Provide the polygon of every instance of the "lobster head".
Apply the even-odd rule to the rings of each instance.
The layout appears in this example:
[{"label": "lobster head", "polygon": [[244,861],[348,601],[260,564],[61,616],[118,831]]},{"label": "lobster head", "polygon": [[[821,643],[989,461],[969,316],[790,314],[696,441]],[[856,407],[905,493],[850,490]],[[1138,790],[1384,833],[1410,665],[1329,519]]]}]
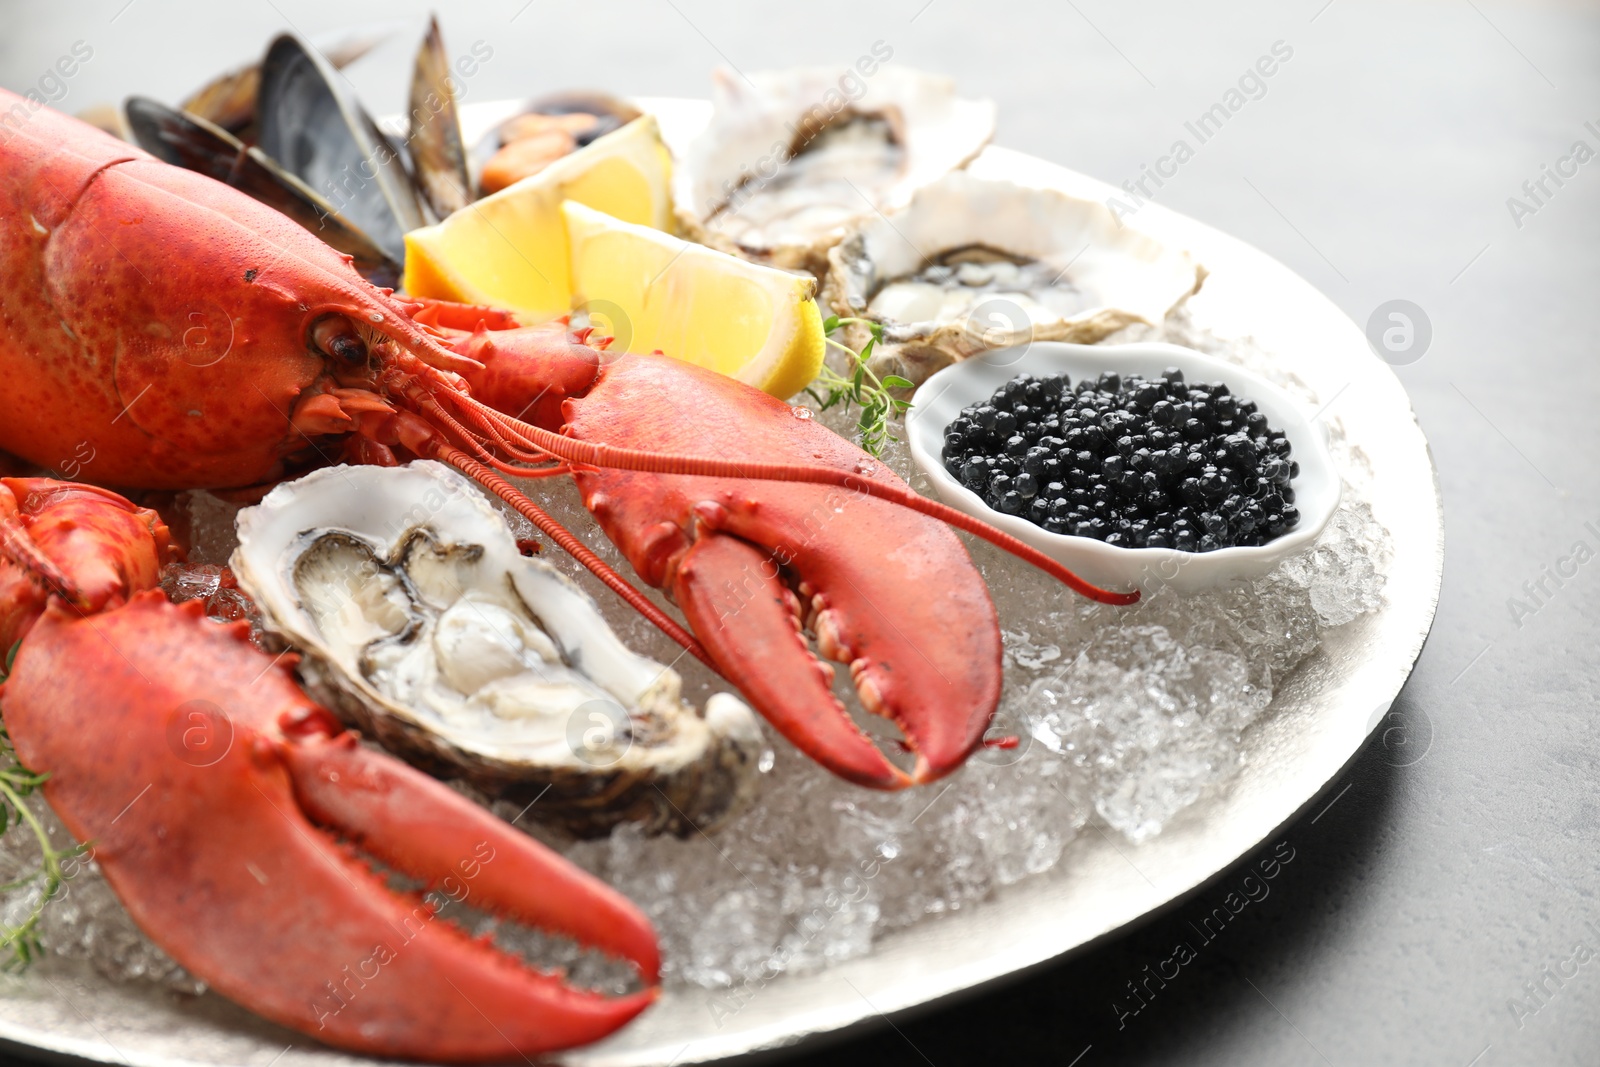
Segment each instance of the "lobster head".
[{"label": "lobster head", "polygon": [[281,478],[289,455],[315,452],[317,435],[350,432],[373,401],[334,395],[347,386],[370,390],[384,371],[403,361],[409,373],[451,386],[460,382],[451,372],[473,365],[442,348],[426,327],[412,321],[406,303],[367,283],[344,256],[280,213],[209,177],[168,165],[90,127],[47,111],[11,137],[7,167],[35,179],[4,188],[0,208],[33,221],[22,234],[29,281],[2,301],[13,316],[40,325],[39,350],[70,363],[95,429],[84,441],[60,419],[22,417],[44,461],[57,465],[80,450],[95,456],[95,480],[157,489],[247,485]]}]

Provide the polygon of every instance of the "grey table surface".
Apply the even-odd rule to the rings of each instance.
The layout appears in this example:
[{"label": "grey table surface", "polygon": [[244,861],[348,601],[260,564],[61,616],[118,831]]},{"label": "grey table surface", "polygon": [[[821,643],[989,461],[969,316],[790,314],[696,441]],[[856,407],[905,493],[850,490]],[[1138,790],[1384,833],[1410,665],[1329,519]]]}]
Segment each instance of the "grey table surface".
[{"label": "grey table surface", "polygon": [[[1447,515],[1447,564],[1437,623],[1412,679],[1368,748],[1314,811],[1284,832],[1297,857],[1270,892],[1167,984],[1148,977],[1221,898],[1234,874],[1128,935],[1006,987],[881,1026],[809,1057],[816,1062],[1138,1064],[1600,1064],[1600,888],[1595,792],[1600,756],[1595,714],[1600,483],[1596,479],[1600,244],[1600,124],[1600,6],[1552,0],[1279,0],[1271,2],[916,0],[782,4],[693,0],[502,1],[440,7],[447,45],[460,52],[481,39],[495,53],[466,84],[470,100],[591,84],[634,95],[705,95],[710,66],[846,65],[882,40],[897,63],[942,71],[1000,104],[998,141],[1117,183],[1140,176],[1277,41],[1293,51],[1269,81],[1155,193],[1159,202],[1251,241],[1317,285],[1360,324],[1391,299],[1414,301],[1432,326],[1428,349],[1399,370],[1437,459]],[[173,102],[213,73],[256,56],[271,33],[290,26],[308,35],[392,20],[397,38],[350,72],[374,111],[400,111],[407,63],[428,7],[412,0],[382,5],[273,0],[220,10],[154,0],[0,5],[0,86],[40,89],[69,111],[140,92]],[[49,70],[76,46],[93,50],[71,78],[54,82]]]}]

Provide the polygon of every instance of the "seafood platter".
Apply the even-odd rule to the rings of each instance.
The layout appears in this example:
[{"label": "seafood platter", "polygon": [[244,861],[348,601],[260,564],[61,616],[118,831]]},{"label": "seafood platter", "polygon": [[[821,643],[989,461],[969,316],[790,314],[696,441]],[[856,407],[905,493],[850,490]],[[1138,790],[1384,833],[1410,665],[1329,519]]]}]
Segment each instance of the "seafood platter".
[{"label": "seafood platter", "polygon": [[1062,167],[991,145],[995,107],[877,50],[854,68],[713,74],[709,100],[622,99],[582,86],[520,100],[465,103],[458,90],[476,51],[450,52],[433,24],[419,47],[406,115],[373,118],[339,73],[368,43],[315,48],[293,34],[175,105],[141,97],[80,120],[0,89],[0,361],[9,385],[0,401],[0,716],[0,1039],[21,1050],[121,1063],[551,1062],[618,1065],[705,1062],[800,1046],[1058,959],[1196,890],[1316,802],[1388,713],[1431,625],[1441,569],[1441,520],[1432,464],[1402,388],[1353,324],[1305,282],[1241,242]]}]

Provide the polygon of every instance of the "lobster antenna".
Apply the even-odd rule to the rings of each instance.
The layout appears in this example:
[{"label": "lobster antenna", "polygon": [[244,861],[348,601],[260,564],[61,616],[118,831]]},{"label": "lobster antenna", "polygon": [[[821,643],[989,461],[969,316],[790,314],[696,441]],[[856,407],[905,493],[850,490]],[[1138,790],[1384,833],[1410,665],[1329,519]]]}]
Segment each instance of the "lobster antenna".
[{"label": "lobster antenna", "polygon": [[726,460],[707,457],[665,454],[580,441],[508,417],[466,394],[453,392],[435,394],[478,414],[484,414],[528,445],[571,464],[672,475],[717,477],[833,485],[892,503],[944,522],[980,538],[1047,573],[1087,599],[1120,607],[1139,601],[1140,591],[1121,593],[1094,586],[1057,561],[1015,537],[957,509],[925,497],[904,486],[883,482],[871,476],[876,461],[861,464],[854,472],[814,465]]},{"label": "lobster antenna", "polygon": [[[907,488],[871,478],[874,463],[870,461],[851,471],[816,465],[735,461],[705,457],[665,454],[581,441],[517,420],[482,403],[449,381],[444,374],[456,367],[482,367],[478,362],[452,352],[403,315],[398,322],[385,322],[374,329],[396,343],[395,367],[413,383],[405,392],[414,404],[444,406],[446,401],[473,422],[487,418],[525,444],[567,463],[661,474],[797,482],[833,485],[890,502],[942,521],[980,538],[1047,573],[1086,598],[1114,606],[1130,605],[1141,598],[1138,590],[1122,594],[1093,585],[1042,552],[984,522]],[[610,577],[586,561],[585,566],[626,598],[617,582],[636,597],[642,595],[595,556],[595,564],[610,572]],[[505,486],[550,524],[560,526],[512,487]],[[502,496],[521,512],[522,505]],[[471,461],[488,473],[487,465]],[[457,421],[455,431],[467,432]]]},{"label": "lobster antenna", "polygon": [[665,634],[717,673],[721,673],[704,648],[695,638],[561,524],[488,466],[442,440],[434,439],[431,444],[431,456],[462,471],[515,509]]}]

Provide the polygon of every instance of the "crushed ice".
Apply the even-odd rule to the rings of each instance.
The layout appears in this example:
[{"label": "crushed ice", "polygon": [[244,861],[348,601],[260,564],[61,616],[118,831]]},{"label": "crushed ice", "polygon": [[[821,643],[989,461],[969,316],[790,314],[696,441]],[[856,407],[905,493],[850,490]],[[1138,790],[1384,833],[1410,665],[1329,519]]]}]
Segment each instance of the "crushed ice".
[{"label": "crushed ice", "polygon": [[[994,595],[1004,633],[1007,680],[994,735],[1016,735],[1016,747],[985,749],[948,780],[920,790],[885,796],[835,780],[775,738],[762,794],[752,809],[713,836],[647,838],[625,827],[606,840],[561,846],[570,857],[607,880],[646,909],[661,935],[667,982],[720,988],[810,971],[864,954],[886,933],[979,904],[999,887],[1050,871],[1091,820],[1137,846],[1187,808],[1228,786],[1240,766],[1242,733],[1266,713],[1277,686],[1318,646],[1321,633],[1381,606],[1389,538],[1365,504],[1366,459],[1333,425],[1334,455],[1346,481],[1344,502],[1315,546],[1243,588],[1189,596],[1161,592],[1128,610],[1095,605],[1034,577],[1024,565],[980,542],[967,542]],[[42,939],[54,953],[88,959],[106,975],[196,990],[195,982],[136,930],[90,863],[45,910]],[[1222,342],[1196,329],[1179,312],[1160,331],[1129,331],[1115,340],[1168,339],[1244,365],[1310,400],[1310,393],[1250,341]],[[588,586],[622,636],[647,654],[672,661],[676,651],[640,617],[622,607],[574,564],[553,553],[548,557]],[[192,494],[198,563],[224,563],[231,543],[232,508],[204,494]],[[607,560],[619,559],[570,489],[547,480],[529,489]],[[0,878],[35,859],[33,839],[15,830],[0,839]],[[697,701],[716,683],[691,660],[682,660],[686,695]],[[0,919],[14,924],[32,903],[26,889],[0,898]],[[911,470],[905,446],[892,443],[884,459],[904,476]],[[853,429],[849,415],[833,410],[816,416],[844,433]],[[60,826],[36,798],[35,807],[64,841]]]}]

